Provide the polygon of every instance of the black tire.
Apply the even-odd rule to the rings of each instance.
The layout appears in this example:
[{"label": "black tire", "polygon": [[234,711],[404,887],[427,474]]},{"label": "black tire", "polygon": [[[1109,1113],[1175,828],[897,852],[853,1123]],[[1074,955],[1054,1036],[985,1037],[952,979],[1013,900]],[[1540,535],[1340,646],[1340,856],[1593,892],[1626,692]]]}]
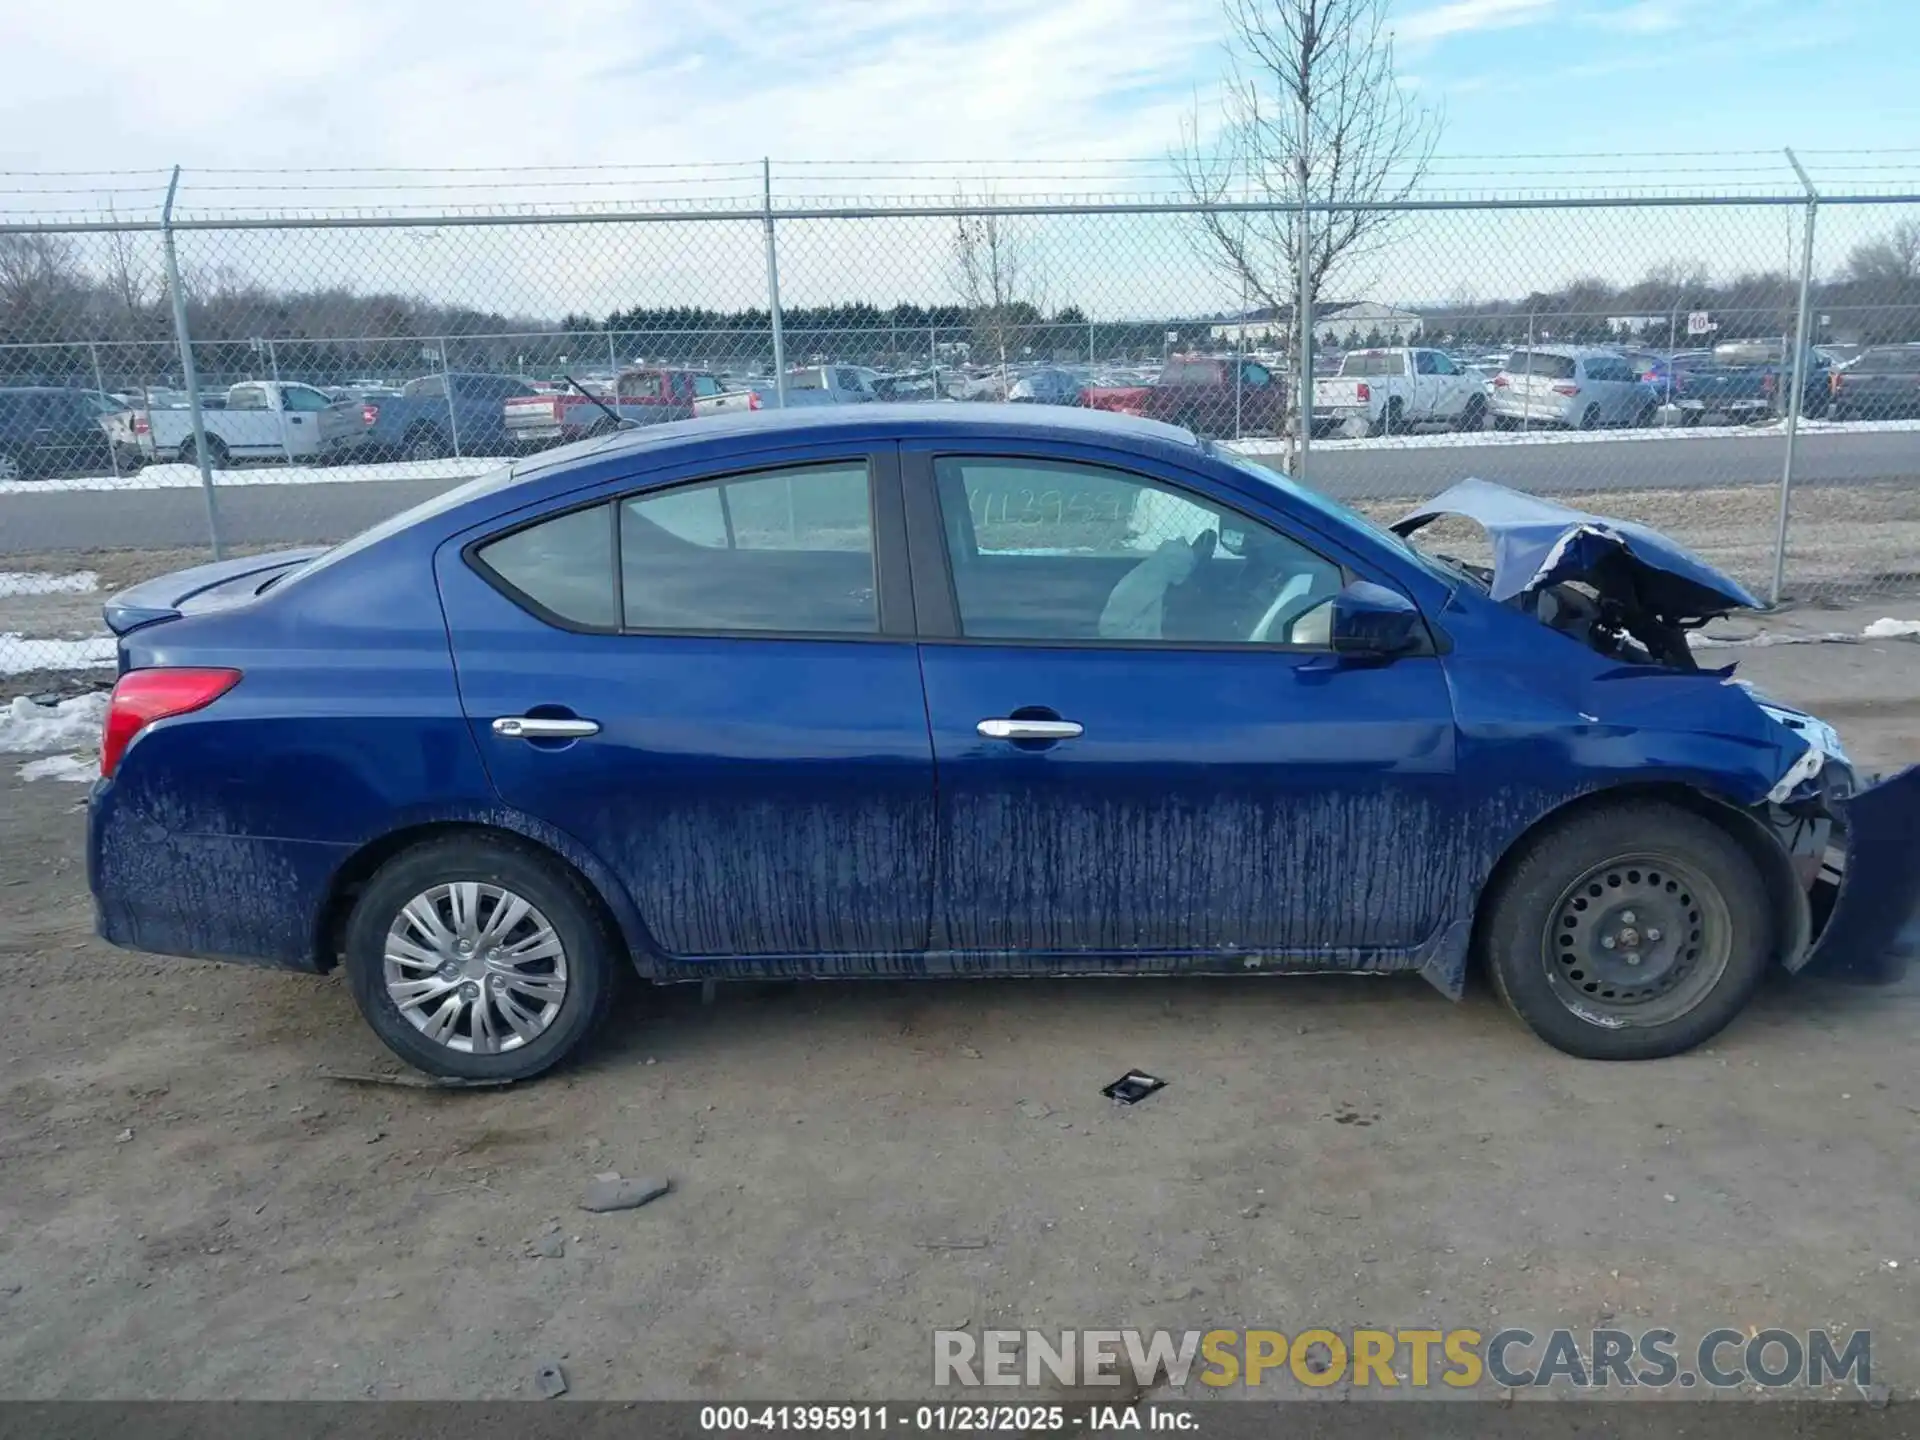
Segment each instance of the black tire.
[{"label": "black tire", "polygon": [[1505,432],[1511,432],[1519,429],[1519,421],[1513,417],[1502,415],[1494,415],[1494,427],[1496,431]]},{"label": "black tire", "polygon": [[1585,810],[1535,837],[1488,902],[1481,937],[1484,958],[1497,993],[1534,1033],[1564,1053],[1587,1059],[1625,1060],[1659,1058],[1686,1052],[1720,1032],[1748,1002],[1764,973],[1773,949],[1774,921],[1765,884],[1750,856],[1730,834],[1700,814],[1665,802],[1636,800]]},{"label": "black tire", "polygon": [[1703,422],[1706,412],[1696,408],[1690,408],[1681,410],[1681,422],[1684,427],[1697,427]]},{"label": "black tire", "polygon": [[1373,432],[1376,437],[1389,436],[1404,432],[1405,428],[1402,405],[1398,397],[1393,397],[1389,401],[1380,421]]},{"label": "black tire", "polygon": [[1598,405],[1590,405],[1582,412],[1578,428],[1587,431],[1597,430],[1600,424],[1600,409]]},{"label": "black tire", "polygon": [[[430,1074],[476,1079],[520,1080],[540,1074],[576,1052],[605,1017],[627,958],[617,935],[611,934],[585,885],[566,869],[521,844],[479,835],[456,835],[423,843],[387,861],[368,883],[352,911],[345,933],[345,968],[356,1004],[379,1038],[405,1062]],[[438,886],[464,882],[496,886],[528,901],[551,926],[563,949],[566,989],[544,1030],[513,1048],[483,1054],[431,1039],[402,1013],[385,980],[388,932],[409,902]],[[473,1029],[469,1002],[467,1027]]]},{"label": "black tire", "polygon": [[1459,423],[1459,429],[1464,432],[1479,432],[1483,430],[1487,413],[1487,402],[1482,395],[1471,396],[1462,412]]},{"label": "black tire", "polygon": [[1653,402],[1649,401],[1637,412],[1631,424],[1632,428],[1650,428],[1655,425],[1658,413],[1658,406]]},{"label": "black tire", "polygon": [[[209,469],[226,469],[230,463],[230,454],[225,444],[219,437],[209,435],[207,439],[207,453]],[[182,442],[179,453],[180,462],[189,465],[198,465],[198,454],[196,443],[191,437]]]},{"label": "black tire", "polygon": [[445,458],[451,453],[447,443],[438,430],[430,426],[423,426],[410,433],[403,442],[400,458],[410,461],[424,461]]}]

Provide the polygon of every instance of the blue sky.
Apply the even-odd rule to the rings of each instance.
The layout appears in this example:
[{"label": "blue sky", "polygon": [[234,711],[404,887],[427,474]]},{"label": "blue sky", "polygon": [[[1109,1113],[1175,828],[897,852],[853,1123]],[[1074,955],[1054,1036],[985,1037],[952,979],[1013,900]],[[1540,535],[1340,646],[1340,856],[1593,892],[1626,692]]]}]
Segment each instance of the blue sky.
[{"label": "blue sky", "polygon": [[[781,197],[1168,191],[1167,156],[1189,118],[1214,114],[1225,61],[1221,0],[395,0],[331,0],[322,8],[200,0],[89,0],[85,25],[52,4],[1,5],[0,171],[188,168],[186,209],[482,205],[759,197],[757,158],[772,155]],[[1920,0],[1395,0],[1401,82],[1447,117],[1433,185],[1478,194],[1597,187],[1628,194],[1663,187],[1793,190],[1778,147],[1792,143],[1829,190],[1870,182],[1920,191],[1920,87],[1912,49]],[[760,301],[765,250],[756,224],[636,227],[620,231],[266,235],[201,259],[268,282],[379,285],[543,313],[603,313],[638,296],[722,306]],[[1428,216],[1342,288],[1391,301],[1523,293],[1585,274],[1630,279],[1661,263],[1704,263],[1726,274],[1793,263],[1794,212],[1694,211]],[[1136,218],[1033,222],[1049,300],[1105,316],[1222,311],[1238,304],[1195,258],[1185,222]],[[784,227],[783,292],[795,303],[949,295],[950,221],[887,220],[856,227]],[[0,176],[0,210],[101,210],[107,186],[121,215],[157,210],[165,174],[42,181]],[[1824,210],[1815,259],[1824,274],[1897,218],[1889,208]]]},{"label": "blue sky", "polygon": [[[9,83],[0,97],[0,159],[8,169],[124,166],[503,165],[744,160],[761,156],[838,161],[1164,156],[1197,97],[1205,112],[1223,69],[1219,0],[553,0],[531,7],[522,0],[334,0],[319,9],[205,0],[91,0],[83,26],[58,5],[12,4],[0,16],[0,52],[9,55]],[[1445,107],[1449,155],[1920,145],[1920,89],[1914,83],[1915,0],[1398,0],[1393,7],[1405,82]]]}]

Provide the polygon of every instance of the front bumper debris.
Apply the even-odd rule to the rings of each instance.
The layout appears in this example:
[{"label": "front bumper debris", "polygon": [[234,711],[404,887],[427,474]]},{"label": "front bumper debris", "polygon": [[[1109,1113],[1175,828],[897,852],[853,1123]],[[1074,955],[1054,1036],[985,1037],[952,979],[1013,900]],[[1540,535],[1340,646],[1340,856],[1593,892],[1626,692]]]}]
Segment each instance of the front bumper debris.
[{"label": "front bumper debris", "polygon": [[1829,916],[1800,973],[1867,984],[1891,983],[1904,977],[1910,959],[1920,951],[1920,765],[1838,801],[1846,834],[1846,868]]}]

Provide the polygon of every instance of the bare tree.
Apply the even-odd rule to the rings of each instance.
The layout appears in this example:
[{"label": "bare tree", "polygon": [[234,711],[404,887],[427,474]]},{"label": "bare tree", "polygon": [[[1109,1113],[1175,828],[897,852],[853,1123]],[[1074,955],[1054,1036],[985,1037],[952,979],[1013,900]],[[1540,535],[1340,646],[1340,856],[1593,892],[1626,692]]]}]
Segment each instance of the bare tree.
[{"label": "bare tree", "polygon": [[[159,289],[156,271],[152,261],[141,254],[142,235],[116,228],[107,232],[104,287],[108,295],[121,311],[123,320],[134,323],[143,314]],[[117,218],[109,205],[109,220]]]},{"label": "bare tree", "polygon": [[[41,233],[0,234],[0,323],[26,341],[65,338],[56,334],[75,307],[74,302],[84,285],[70,242],[64,235]],[[27,329],[46,332],[28,334]]]},{"label": "bare tree", "polygon": [[1847,268],[1850,278],[1861,281],[1902,283],[1920,279],[1920,222],[1902,220],[1886,237],[1854,247],[1848,257]]},{"label": "bare tree", "polygon": [[1440,133],[1441,116],[1411,99],[1397,82],[1387,0],[1223,0],[1232,58],[1217,132],[1209,135],[1196,112],[1173,159],[1187,197],[1206,206],[1241,200],[1265,207],[1251,212],[1200,211],[1196,239],[1200,252],[1244,292],[1277,315],[1294,311],[1303,294],[1311,306],[1351,262],[1378,249],[1400,217],[1385,207],[1408,198],[1424,178]]},{"label": "bare tree", "polygon": [[[992,212],[995,198],[989,191],[979,203],[987,208],[957,216],[951,255],[953,284],[971,313],[973,346],[999,366],[1003,399],[1006,389],[1009,350],[1018,348],[1021,332],[1042,323],[1047,279],[1034,237],[1013,219]],[[963,206],[970,202],[962,191],[958,202]]]}]

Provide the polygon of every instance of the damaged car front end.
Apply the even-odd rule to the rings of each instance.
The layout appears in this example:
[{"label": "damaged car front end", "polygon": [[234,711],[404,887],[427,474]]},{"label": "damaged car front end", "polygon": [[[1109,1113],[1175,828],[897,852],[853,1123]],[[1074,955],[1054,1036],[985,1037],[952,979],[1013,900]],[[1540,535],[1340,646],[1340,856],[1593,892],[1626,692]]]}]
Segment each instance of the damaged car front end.
[{"label": "damaged car front end", "polygon": [[1697,664],[1689,636],[1708,623],[1740,609],[1764,608],[1750,592],[1665,536],[1635,523],[1596,516],[1478,479],[1460,482],[1391,526],[1404,540],[1447,516],[1472,521],[1491,543],[1491,564],[1480,565],[1441,554],[1440,560],[1495,601],[1583,644],[1616,665],[1606,677],[1619,680],[1664,671],[1715,681],[1766,718],[1775,754],[1784,762],[1750,793],[1726,795],[1785,856],[1797,885],[1792,894],[1772,897],[1783,909],[1778,958],[1787,969],[1867,984],[1900,979],[1920,945],[1920,765],[1868,784],[1857,774],[1834,728],[1817,717],[1764,695],[1733,675],[1733,666],[1710,670]]}]

